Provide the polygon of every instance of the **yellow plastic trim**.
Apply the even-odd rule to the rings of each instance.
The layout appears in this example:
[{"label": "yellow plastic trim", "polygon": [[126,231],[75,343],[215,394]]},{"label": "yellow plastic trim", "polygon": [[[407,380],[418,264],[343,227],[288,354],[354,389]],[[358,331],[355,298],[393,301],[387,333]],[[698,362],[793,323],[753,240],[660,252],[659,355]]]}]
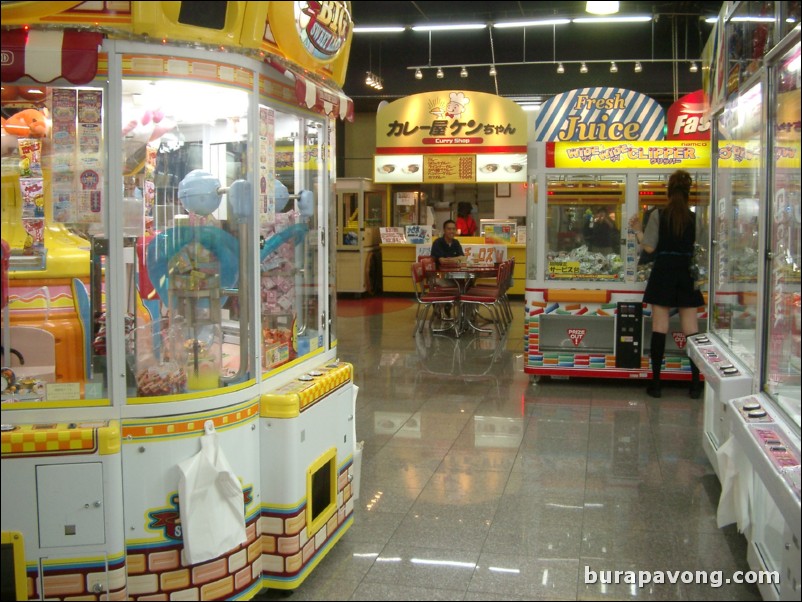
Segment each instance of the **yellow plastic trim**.
[{"label": "yellow plastic trim", "polygon": [[21,532],[11,531],[2,531],[1,544],[4,545],[11,544],[13,553],[13,571],[15,586],[15,600],[24,601],[28,600],[28,591],[25,565],[24,544],[24,539]]},{"label": "yellow plastic trim", "polygon": [[605,290],[591,291],[593,290],[569,289],[551,289],[546,291],[545,297],[546,301],[553,302],[575,302],[598,303],[605,303],[609,302],[610,292]]},{"label": "yellow plastic trim", "polygon": [[111,455],[119,453],[121,449],[121,431],[119,421],[115,420],[110,420],[107,426],[98,428],[98,447],[100,455]]},{"label": "yellow plastic trim", "polygon": [[24,2],[3,3],[1,13],[3,25],[18,24],[26,24],[44,17],[52,16],[83,3],[79,1],[56,1],[52,2],[30,1],[22,1]]},{"label": "yellow plastic trim", "polygon": [[301,401],[300,397],[297,393],[281,394],[273,394],[270,393],[261,395],[260,404],[260,416],[267,418],[294,418],[300,416],[300,407]]},{"label": "yellow plastic trim", "polygon": [[3,411],[11,411],[33,409],[41,409],[93,407],[98,407],[111,406],[110,399],[92,399],[90,400],[76,400],[56,401],[50,402],[46,401],[32,402],[26,402],[4,403],[2,407]]},{"label": "yellow plastic trim", "polygon": [[[311,538],[320,530],[337,511],[337,487],[338,475],[336,461],[336,456],[337,448],[333,447],[326,451],[307,468],[306,483],[306,505],[307,533]],[[325,508],[321,510],[317,517],[313,519],[312,496],[312,487],[313,475],[326,464],[330,464],[330,471],[329,488],[330,502]]]}]

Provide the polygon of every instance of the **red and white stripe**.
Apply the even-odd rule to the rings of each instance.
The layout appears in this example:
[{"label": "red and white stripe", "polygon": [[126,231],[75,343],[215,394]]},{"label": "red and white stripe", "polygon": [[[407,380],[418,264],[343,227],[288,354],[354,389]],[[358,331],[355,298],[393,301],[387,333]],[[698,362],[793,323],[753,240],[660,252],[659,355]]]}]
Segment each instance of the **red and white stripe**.
[{"label": "red and white stripe", "polygon": [[75,85],[83,85],[93,80],[97,72],[98,60],[98,50],[103,40],[103,35],[95,32],[22,30],[18,29],[4,32],[2,38],[2,81],[11,83],[26,76],[40,83],[48,83],[58,79],[63,79]]},{"label": "red and white stripe", "polygon": [[295,82],[295,89],[296,97],[300,105],[318,113],[353,122],[354,118],[354,102],[341,91],[334,87],[314,82],[299,72],[275,60],[268,58],[264,62]]}]

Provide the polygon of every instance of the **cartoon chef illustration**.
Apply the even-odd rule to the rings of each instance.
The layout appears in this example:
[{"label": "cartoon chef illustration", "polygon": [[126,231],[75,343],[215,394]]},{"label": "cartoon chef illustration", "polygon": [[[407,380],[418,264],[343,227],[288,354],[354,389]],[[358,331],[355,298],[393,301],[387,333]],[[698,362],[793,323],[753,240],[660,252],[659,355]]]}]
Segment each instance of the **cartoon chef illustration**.
[{"label": "cartoon chef illustration", "polygon": [[446,107],[445,116],[452,118],[457,118],[466,110],[466,106],[470,101],[470,99],[466,97],[463,92],[451,92],[449,95],[449,101]]}]

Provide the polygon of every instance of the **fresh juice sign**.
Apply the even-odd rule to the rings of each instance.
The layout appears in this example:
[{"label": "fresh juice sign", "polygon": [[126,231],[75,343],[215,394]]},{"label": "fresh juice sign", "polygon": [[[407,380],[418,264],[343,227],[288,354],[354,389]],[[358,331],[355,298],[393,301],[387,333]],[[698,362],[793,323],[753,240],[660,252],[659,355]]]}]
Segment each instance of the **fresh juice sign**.
[{"label": "fresh juice sign", "polygon": [[619,141],[664,140],[665,113],[657,101],[640,93],[620,88],[597,87],[577,89],[557,95],[543,105],[535,125],[535,139],[541,141],[594,141],[598,140]]}]

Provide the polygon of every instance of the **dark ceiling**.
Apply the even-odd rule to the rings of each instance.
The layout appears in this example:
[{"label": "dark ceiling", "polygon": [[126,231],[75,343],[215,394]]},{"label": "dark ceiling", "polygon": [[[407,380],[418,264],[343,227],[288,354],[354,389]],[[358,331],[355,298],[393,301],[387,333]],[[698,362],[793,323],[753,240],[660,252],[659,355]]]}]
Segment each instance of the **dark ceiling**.
[{"label": "dark ceiling", "polygon": [[[645,14],[653,17],[650,22],[626,24],[586,25],[571,23],[566,25],[492,30],[493,49],[491,53],[491,30],[435,32],[430,33],[407,30],[401,33],[354,34],[344,92],[353,99],[358,112],[374,111],[382,100],[391,101],[414,93],[445,89],[463,89],[492,93],[514,98],[539,96],[544,99],[574,88],[593,86],[614,86],[643,92],[667,107],[678,97],[702,87],[702,69],[695,73],[689,72],[690,60],[698,60],[712,30],[700,17],[717,15],[723,2],[621,2],[620,14]],[[585,13],[585,2],[467,2],[353,1],[351,5],[355,26],[390,24],[399,25],[486,22],[531,18],[591,16]],[[408,66],[454,66],[444,70],[444,79],[436,79],[434,70],[423,69],[424,78],[417,81]],[[384,79],[384,90],[376,91],[364,84],[367,70],[379,75]],[[495,82],[487,66],[470,68],[472,64],[490,64],[494,54],[498,73]],[[605,61],[587,63],[588,74],[579,74],[580,65],[569,61]],[[558,61],[566,62],[563,76],[555,73]],[[459,72],[462,65],[468,65],[469,78],[460,78]],[[633,69],[635,60],[642,61],[643,71],[637,75]],[[617,61],[619,72],[610,74],[610,61]],[[525,62],[548,63],[535,65],[502,65]]]}]

